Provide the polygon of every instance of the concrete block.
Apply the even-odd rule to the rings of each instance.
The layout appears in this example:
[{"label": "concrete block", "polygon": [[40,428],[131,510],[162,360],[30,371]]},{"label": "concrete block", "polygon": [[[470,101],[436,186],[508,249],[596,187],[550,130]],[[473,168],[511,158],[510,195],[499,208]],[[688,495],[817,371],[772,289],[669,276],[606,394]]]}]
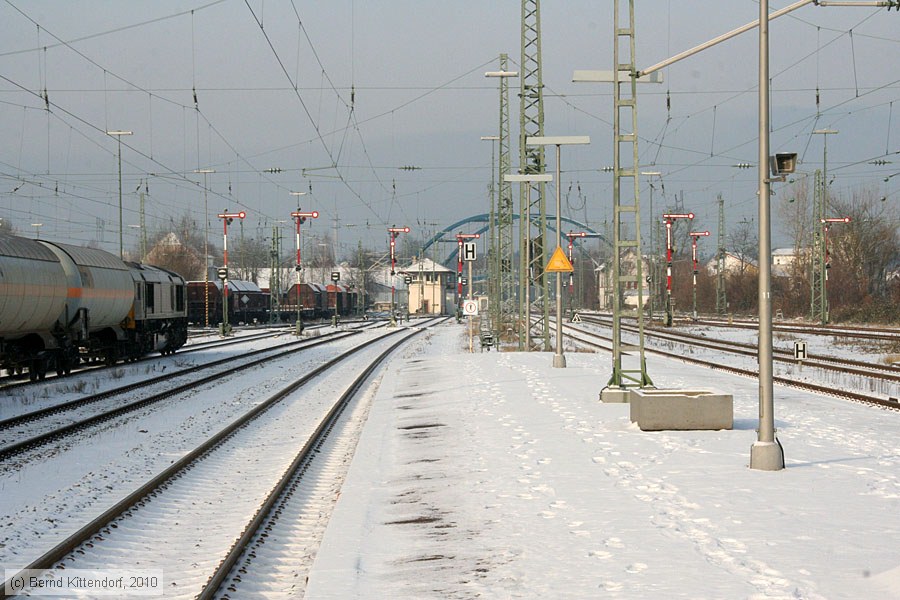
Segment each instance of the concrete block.
[{"label": "concrete block", "polygon": [[600,401],[606,403],[628,403],[630,400],[630,393],[629,389],[623,388],[613,388],[607,387],[600,392]]},{"label": "concrete block", "polygon": [[716,390],[669,390],[646,388],[642,389],[636,388],[630,390],[630,410],[631,420],[637,423],[641,430],[647,431],[670,430],[729,430],[733,428],[733,396]]}]

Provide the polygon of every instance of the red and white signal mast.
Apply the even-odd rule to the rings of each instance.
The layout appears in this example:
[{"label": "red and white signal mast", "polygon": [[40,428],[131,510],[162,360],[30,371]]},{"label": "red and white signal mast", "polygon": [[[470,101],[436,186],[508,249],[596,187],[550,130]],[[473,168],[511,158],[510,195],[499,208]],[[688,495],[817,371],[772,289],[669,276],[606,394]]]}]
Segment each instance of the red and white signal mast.
[{"label": "red and white signal mast", "polygon": [[[463,262],[463,246],[465,240],[478,239],[480,238],[480,234],[476,233],[472,234],[458,233],[456,237],[458,244],[458,259],[457,282],[458,299],[461,303],[463,296],[463,286],[462,282]],[[469,284],[471,291],[471,280]]]},{"label": "red and white signal mast", "polygon": [[243,220],[246,216],[246,212],[231,213],[226,211],[217,215],[223,222],[223,269],[220,270],[219,275],[223,285],[223,319],[220,328],[220,335],[225,336],[229,334],[231,328],[228,322],[228,308],[229,304],[228,291],[228,258],[227,235],[228,225],[232,223],[235,218]]},{"label": "red and white signal mast", "polygon": [[295,269],[297,280],[295,291],[296,313],[295,333],[299,336],[303,330],[301,318],[300,290],[302,266],[301,259],[301,226],[308,218],[315,219],[319,216],[318,211],[301,211],[298,206],[298,210],[291,213],[292,218],[296,221],[296,262]]},{"label": "red and white signal mast", "polygon": [[402,233],[409,233],[410,229],[408,226],[402,227],[397,227],[396,226],[388,228],[390,239],[390,250],[391,268],[390,272],[391,280],[391,303],[390,320],[391,326],[396,326],[395,307],[395,285],[394,280],[396,260],[395,252],[396,240],[397,236]]},{"label": "red and white signal mast", "polygon": [[673,262],[673,254],[674,250],[673,243],[673,235],[672,228],[676,220],[681,219],[693,220],[695,213],[677,214],[662,214],[666,230],[667,253],[666,256],[667,263],[666,280],[667,293],[666,298],[666,326],[671,327],[673,323],[672,286]]}]

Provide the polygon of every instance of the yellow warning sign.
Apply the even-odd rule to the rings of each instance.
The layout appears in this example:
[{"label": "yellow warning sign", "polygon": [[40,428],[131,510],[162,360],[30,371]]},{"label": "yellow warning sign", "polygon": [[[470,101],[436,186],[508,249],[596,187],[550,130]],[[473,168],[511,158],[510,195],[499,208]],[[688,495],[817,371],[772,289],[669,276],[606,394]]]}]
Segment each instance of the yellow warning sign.
[{"label": "yellow warning sign", "polygon": [[551,257],[545,269],[546,272],[570,272],[574,271],[573,267],[560,246],[558,246]]}]

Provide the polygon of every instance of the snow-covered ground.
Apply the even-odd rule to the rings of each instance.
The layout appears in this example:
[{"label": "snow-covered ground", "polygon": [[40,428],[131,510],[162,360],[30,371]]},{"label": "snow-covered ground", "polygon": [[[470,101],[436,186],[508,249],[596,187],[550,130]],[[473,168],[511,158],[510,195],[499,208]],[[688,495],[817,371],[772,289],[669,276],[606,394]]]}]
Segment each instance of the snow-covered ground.
[{"label": "snow-covered ground", "polygon": [[[21,460],[0,469],[0,562],[8,569],[20,568],[52,547],[229,423],[255,406],[275,390],[368,338],[379,336],[377,332],[365,332],[327,345],[309,349],[292,356],[269,361],[265,366],[236,374],[224,375],[217,382],[183,396],[173,398],[31,452]],[[92,374],[98,388],[113,387],[140,375],[147,366],[123,365],[124,375],[117,375],[119,369]],[[160,361],[185,360],[191,364],[228,355],[238,355],[248,347],[240,346],[181,356],[165,357]],[[292,337],[287,335],[252,344],[277,345]],[[337,395],[322,393],[323,399]]]},{"label": "snow-covered ground", "polygon": [[599,403],[597,395],[610,376],[610,355],[568,352],[566,369],[553,369],[550,353],[465,353],[464,326],[441,326],[420,356],[392,361],[374,403],[347,480],[309,578],[306,598],[382,598],[900,598],[900,454],[896,446],[900,413],[776,386],[775,422],[788,467],[778,473],[749,470],[750,445],[756,440],[758,394],[755,380],[703,369],[648,354],[648,370],[658,387],[719,389],[734,394],[735,428],[729,431],[643,432],[629,421],[627,405]]},{"label": "snow-covered ground", "polygon": [[[900,598],[900,453],[896,448],[900,413],[776,386],[776,424],[788,467],[779,473],[752,471],[747,467],[758,417],[757,381],[647,355],[649,373],[658,387],[715,388],[734,394],[735,424],[733,431],[643,432],[629,421],[627,405],[601,404],[597,397],[610,375],[610,355],[567,350],[567,369],[552,369],[552,353],[467,353],[466,326],[448,322],[416,343],[416,350],[398,354],[382,374],[345,487],[330,494],[340,497],[319,551],[282,540],[284,547],[305,557],[298,561],[267,558],[296,594],[306,586],[306,598],[851,598]],[[194,395],[190,402],[150,418],[130,418],[123,428],[107,427],[66,446],[76,446],[0,473],[0,563],[14,569],[180,455],[195,437],[225,423],[275,382],[324,359],[328,351],[317,351],[224,381],[231,401],[223,402],[222,388]],[[146,366],[133,365],[99,387],[147,376]],[[240,597],[281,597],[277,588]],[[24,402],[33,410],[44,398]],[[328,515],[317,515],[315,525],[322,526]]]}]

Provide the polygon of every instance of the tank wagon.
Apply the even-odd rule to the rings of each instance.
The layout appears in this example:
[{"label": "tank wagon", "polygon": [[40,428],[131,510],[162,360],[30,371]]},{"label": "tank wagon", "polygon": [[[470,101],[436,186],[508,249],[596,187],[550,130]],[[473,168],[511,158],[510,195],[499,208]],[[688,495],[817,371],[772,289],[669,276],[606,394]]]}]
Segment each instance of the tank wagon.
[{"label": "tank wagon", "polygon": [[101,250],[0,234],[0,367],[15,373],[28,372],[31,379],[42,379],[48,370],[55,369],[60,376],[82,361],[99,360],[112,364],[121,359],[132,360],[150,352],[173,353],[187,341],[185,282],[179,275],[157,267],[124,262],[117,257]]}]

